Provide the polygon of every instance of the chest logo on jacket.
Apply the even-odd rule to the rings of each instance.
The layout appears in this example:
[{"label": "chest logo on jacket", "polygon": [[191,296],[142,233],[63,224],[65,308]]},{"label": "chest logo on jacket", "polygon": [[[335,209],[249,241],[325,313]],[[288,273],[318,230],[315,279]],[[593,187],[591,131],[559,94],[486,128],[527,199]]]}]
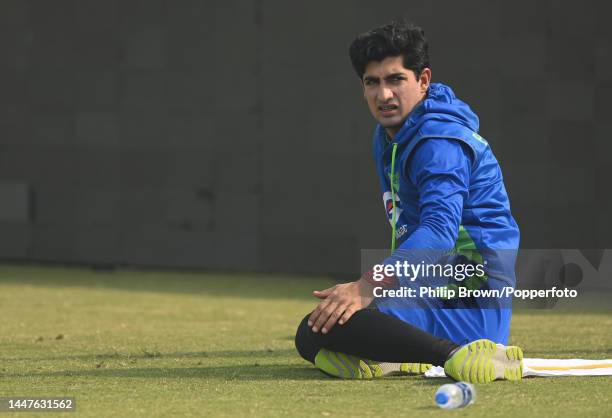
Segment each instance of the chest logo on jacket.
[{"label": "chest logo on jacket", "polygon": [[[383,200],[387,214],[387,217],[391,226],[399,221],[401,213],[403,212],[401,201],[396,192],[395,197],[395,217],[394,214],[393,203],[391,195],[391,191],[386,191],[383,195]],[[402,225],[397,227],[396,232],[396,239],[402,237],[407,231],[407,224]]]},{"label": "chest logo on jacket", "polygon": [[401,202],[396,192],[395,195],[395,215],[394,217],[393,201],[391,191],[386,191],[383,195],[383,200],[387,214],[388,220],[392,224],[397,222],[403,210],[401,207]]},{"label": "chest logo on jacket", "polygon": [[[394,193],[392,199],[392,193],[389,189],[383,193],[383,201],[389,222],[392,227],[398,223],[403,210],[401,201],[398,194],[399,188],[399,172],[394,174],[389,171],[387,174]],[[407,225],[396,226],[396,238],[399,238],[407,232]],[[395,211],[393,206],[395,200]]]}]

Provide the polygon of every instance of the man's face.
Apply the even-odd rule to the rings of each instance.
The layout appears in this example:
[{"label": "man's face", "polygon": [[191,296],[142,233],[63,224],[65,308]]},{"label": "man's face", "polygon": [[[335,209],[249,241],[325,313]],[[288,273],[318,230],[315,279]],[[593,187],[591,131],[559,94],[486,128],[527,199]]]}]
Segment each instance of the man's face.
[{"label": "man's face", "polygon": [[403,56],[386,57],[381,62],[373,61],[367,64],[363,78],[364,97],[373,116],[387,131],[391,138],[395,136],[414,107],[425,97],[432,73],[428,68],[424,69],[418,80],[413,71],[403,67]]}]

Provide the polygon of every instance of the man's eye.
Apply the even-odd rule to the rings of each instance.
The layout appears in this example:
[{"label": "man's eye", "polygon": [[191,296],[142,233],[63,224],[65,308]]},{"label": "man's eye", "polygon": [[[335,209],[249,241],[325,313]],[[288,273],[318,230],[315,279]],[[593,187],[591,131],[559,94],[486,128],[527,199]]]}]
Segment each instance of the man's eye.
[{"label": "man's eye", "polygon": [[392,77],[391,81],[395,83],[399,82],[405,79],[403,78],[405,77],[397,76],[396,77]]}]

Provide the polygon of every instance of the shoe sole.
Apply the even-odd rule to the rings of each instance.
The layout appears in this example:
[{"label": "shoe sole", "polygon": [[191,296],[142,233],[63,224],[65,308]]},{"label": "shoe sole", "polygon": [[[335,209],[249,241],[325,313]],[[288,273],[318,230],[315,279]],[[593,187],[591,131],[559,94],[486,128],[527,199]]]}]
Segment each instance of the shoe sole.
[{"label": "shoe sole", "polygon": [[412,375],[424,373],[433,366],[429,364],[413,363],[393,363],[377,362],[360,358],[350,355],[325,349],[321,349],[315,357],[315,365],[322,371],[331,376],[347,379],[369,379],[400,375]]},{"label": "shoe sole", "polygon": [[325,349],[320,349],[315,358],[315,364],[317,368],[329,375],[340,378],[347,379],[371,379],[377,377],[382,377],[382,371],[378,365],[374,364],[369,364],[364,360],[351,355],[346,354]]},{"label": "shoe sole", "polygon": [[427,371],[433,366],[431,364],[417,363],[400,363],[400,372],[403,374],[412,375],[416,375],[423,374]]},{"label": "shoe sole", "polygon": [[497,380],[504,380],[517,381],[522,379],[523,364],[522,363],[523,355],[521,347],[498,345],[491,341],[482,339],[472,342],[464,346],[451,357],[445,364],[445,370],[446,374],[458,381],[465,381],[473,383],[487,383]]}]

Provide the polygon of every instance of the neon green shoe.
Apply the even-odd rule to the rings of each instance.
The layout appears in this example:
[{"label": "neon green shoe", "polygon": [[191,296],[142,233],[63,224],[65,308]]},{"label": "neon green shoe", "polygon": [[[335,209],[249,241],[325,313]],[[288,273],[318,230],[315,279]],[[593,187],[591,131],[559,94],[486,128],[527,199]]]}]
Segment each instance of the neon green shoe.
[{"label": "neon green shoe", "polygon": [[400,363],[400,370],[403,374],[412,375],[416,375],[423,374],[433,367],[433,364],[417,363]]},{"label": "neon green shoe", "polygon": [[421,374],[433,366],[419,363],[396,363],[378,362],[361,358],[343,353],[331,351],[326,349],[321,349],[317,354],[315,358],[315,366],[327,374],[336,377],[348,379],[369,379],[397,375],[402,375]]},{"label": "neon green shoe", "polygon": [[485,339],[481,339],[472,342],[459,348],[444,364],[445,373],[449,376],[458,381],[465,381],[473,383],[487,383],[497,380],[509,380],[516,381],[522,379],[523,359],[522,348],[514,346],[504,346]]}]

